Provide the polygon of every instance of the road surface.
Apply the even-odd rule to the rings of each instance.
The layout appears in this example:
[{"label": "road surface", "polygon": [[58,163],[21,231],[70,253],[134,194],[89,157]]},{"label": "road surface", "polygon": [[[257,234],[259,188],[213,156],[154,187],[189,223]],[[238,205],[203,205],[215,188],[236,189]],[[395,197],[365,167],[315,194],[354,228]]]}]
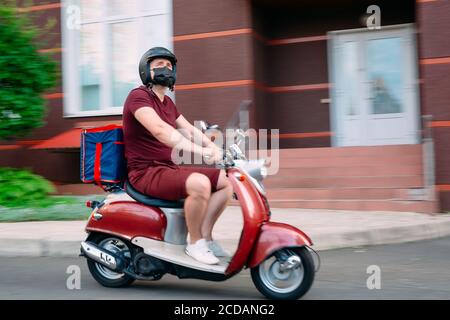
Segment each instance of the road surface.
[{"label": "road surface", "polygon": [[[450,237],[440,239],[400,244],[342,249],[321,252],[321,267],[311,290],[303,299],[450,299]],[[114,289],[101,287],[90,275],[83,257],[66,258],[44,257],[0,257],[0,299],[203,299],[259,299],[263,298],[253,285],[248,270],[224,282],[211,282],[187,279],[180,280],[171,275],[165,275],[161,280],[154,282],[136,282],[129,288]],[[66,285],[69,276],[66,272],[71,265],[80,266],[80,289],[69,290]],[[379,268],[381,289],[368,290],[367,279],[373,274],[367,272],[370,265],[369,271]]]}]

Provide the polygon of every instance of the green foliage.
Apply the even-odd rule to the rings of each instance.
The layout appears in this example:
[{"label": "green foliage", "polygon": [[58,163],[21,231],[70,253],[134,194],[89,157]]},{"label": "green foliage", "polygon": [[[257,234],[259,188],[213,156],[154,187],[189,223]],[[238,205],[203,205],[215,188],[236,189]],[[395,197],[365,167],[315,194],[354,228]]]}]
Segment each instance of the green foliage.
[{"label": "green foliage", "polygon": [[55,190],[52,184],[41,176],[34,174],[26,169],[4,168],[0,168],[0,222],[48,221],[55,220],[83,220],[87,219],[92,210],[84,205],[87,200],[103,200],[104,196],[99,195],[81,196],[57,196],[51,195]]},{"label": "green foliage", "polygon": [[37,36],[37,31],[29,25],[24,17],[16,13],[12,7],[0,6],[0,139],[24,137],[33,129],[42,126],[45,113],[45,101],[41,95],[55,84],[56,76],[56,64],[47,56],[38,53],[34,41]]},{"label": "green foliage", "polygon": [[86,220],[92,212],[92,209],[86,207],[84,203],[88,200],[93,200],[102,201],[105,197],[101,195],[91,195],[87,196],[51,196],[48,200],[52,202],[52,205],[47,207],[27,207],[9,208],[0,206],[0,222],[15,222],[38,221],[50,221],[73,220]]},{"label": "green foliage", "polygon": [[49,198],[49,194],[55,192],[53,185],[48,181],[42,177],[34,174],[30,171],[26,169],[4,168],[0,168],[0,206],[9,207],[44,207],[54,204],[53,200]]},{"label": "green foliage", "polygon": [[[42,126],[45,113],[45,101],[41,96],[49,89],[54,86],[58,75],[56,62],[51,59],[50,54],[39,53],[37,48],[49,48],[48,41],[50,37],[60,36],[55,29],[58,20],[46,16],[44,11],[17,10],[35,5],[42,5],[52,2],[44,0],[0,0],[0,139],[13,139],[26,136],[32,129]],[[23,170],[11,168],[0,168],[0,222],[13,221],[60,220],[86,219],[90,211],[84,206],[84,202],[76,197],[64,196],[50,196],[55,190],[50,182],[28,170]]]},{"label": "green foliage", "polygon": [[95,197],[61,197],[53,196],[48,200],[52,201],[52,206],[45,207],[15,208],[0,207],[0,222],[14,222],[37,221],[49,221],[72,220],[86,220],[89,216],[92,210],[84,205],[86,201],[95,199]]}]

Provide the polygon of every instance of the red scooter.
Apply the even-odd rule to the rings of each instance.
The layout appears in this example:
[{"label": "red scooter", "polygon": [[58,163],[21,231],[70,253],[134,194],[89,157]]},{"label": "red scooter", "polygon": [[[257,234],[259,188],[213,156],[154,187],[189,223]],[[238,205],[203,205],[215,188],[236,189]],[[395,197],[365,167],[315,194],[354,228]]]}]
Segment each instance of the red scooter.
[{"label": "red scooter", "polygon": [[159,199],[140,193],[127,181],[122,188],[117,188],[110,191],[102,202],[92,201],[87,204],[93,209],[86,227],[88,238],[81,243],[81,255],[86,257],[89,269],[95,280],[105,287],[122,287],[130,285],[134,280],[157,280],[167,273],[183,278],[192,278],[215,281],[223,281],[237,274],[244,268],[250,268],[251,276],[256,288],[269,299],[298,299],[310,289],[315,275],[315,266],[310,247],[313,243],[307,235],[295,227],[282,223],[270,221],[270,208],[261,182],[267,173],[264,160],[248,161],[237,144],[232,144],[224,154],[224,159],[220,166],[225,169],[234,189],[234,197],[239,201],[243,216],[243,228],[237,249],[231,258],[222,259],[218,265],[207,265],[196,261],[185,253],[187,232],[182,201],[170,201]]}]

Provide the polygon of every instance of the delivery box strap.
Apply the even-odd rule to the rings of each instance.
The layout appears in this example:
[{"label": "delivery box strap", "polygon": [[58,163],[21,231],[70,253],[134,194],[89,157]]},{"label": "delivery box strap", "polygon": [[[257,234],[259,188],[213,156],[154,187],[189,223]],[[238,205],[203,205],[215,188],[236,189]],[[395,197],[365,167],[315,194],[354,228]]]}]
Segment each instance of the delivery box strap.
[{"label": "delivery box strap", "polygon": [[102,147],[102,143],[96,143],[95,153],[94,172],[94,179],[95,183],[103,189],[104,189],[103,185],[101,183],[101,159]]}]

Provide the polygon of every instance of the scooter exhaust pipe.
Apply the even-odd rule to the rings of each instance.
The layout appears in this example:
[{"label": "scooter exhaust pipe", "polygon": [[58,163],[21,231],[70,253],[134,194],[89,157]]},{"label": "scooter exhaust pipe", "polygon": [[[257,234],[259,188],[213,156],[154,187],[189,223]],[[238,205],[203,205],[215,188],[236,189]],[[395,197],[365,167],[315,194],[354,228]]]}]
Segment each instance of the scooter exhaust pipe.
[{"label": "scooter exhaust pipe", "polygon": [[123,259],[112,252],[104,249],[89,241],[82,241],[81,244],[81,250],[82,254],[91,259],[97,262],[114,271],[120,272],[124,269],[125,265],[125,261]]}]

